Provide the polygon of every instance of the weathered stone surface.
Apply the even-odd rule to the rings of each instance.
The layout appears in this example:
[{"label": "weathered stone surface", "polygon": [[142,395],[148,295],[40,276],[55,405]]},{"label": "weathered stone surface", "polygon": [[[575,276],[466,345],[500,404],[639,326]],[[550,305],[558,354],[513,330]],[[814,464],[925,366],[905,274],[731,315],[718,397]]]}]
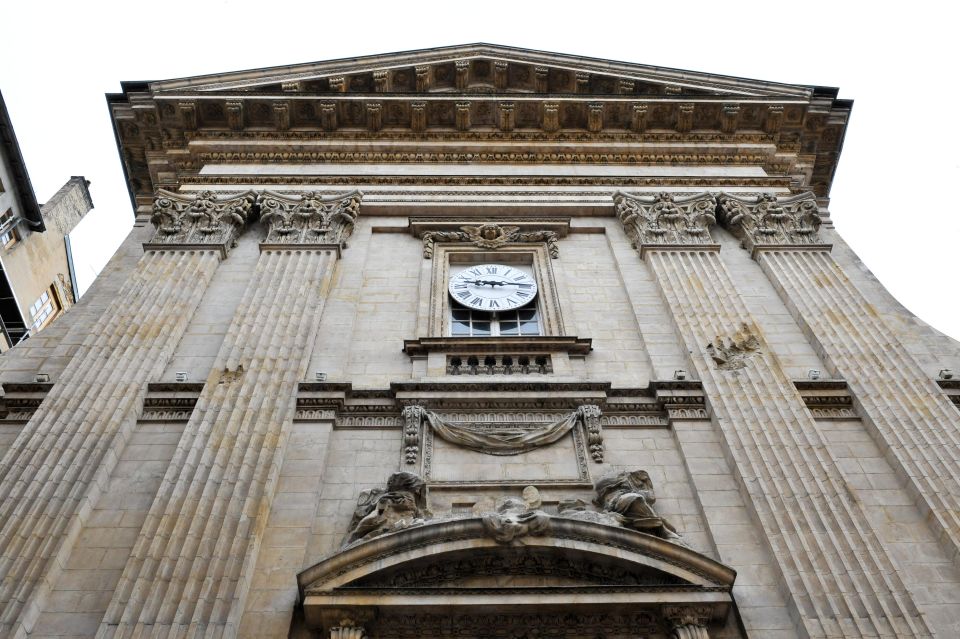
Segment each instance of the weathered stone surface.
[{"label": "weathered stone surface", "polygon": [[[141,85],[111,103],[139,217],[130,237],[84,299],[52,327],[0,357],[0,497],[0,636],[421,637],[496,636],[738,638],[960,636],[960,580],[952,527],[959,383],[935,379],[940,369],[960,370],[960,346],[908,315],[871,277],[831,228],[827,195],[850,104],[820,90],[478,45]],[[477,335],[455,334],[465,322],[446,292],[450,273],[469,264],[510,264],[537,279],[536,318],[478,316]],[[178,215],[154,214],[157,187],[165,198]],[[455,431],[448,442],[427,423],[430,414]],[[509,335],[534,322],[540,335]]]}]

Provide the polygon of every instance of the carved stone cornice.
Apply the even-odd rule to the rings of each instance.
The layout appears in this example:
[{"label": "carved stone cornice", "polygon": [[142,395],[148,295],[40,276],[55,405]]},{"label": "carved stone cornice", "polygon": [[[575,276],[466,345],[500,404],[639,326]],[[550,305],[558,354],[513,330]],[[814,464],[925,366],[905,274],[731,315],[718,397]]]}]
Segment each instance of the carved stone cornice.
[{"label": "carved stone cornice", "polygon": [[638,196],[617,192],[614,197],[617,216],[642,257],[650,249],[696,249],[717,251],[719,247],[710,235],[709,227],[716,222],[715,214],[716,199],[707,193],[681,197],[665,192],[650,196]]},{"label": "carved stone cornice", "polygon": [[276,245],[284,247],[342,247],[352,231],[359,212],[362,192],[356,191],[330,198],[323,198],[314,192],[307,192],[299,197],[284,195],[264,190],[259,197],[261,219],[268,228],[268,235],[261,248]]},{"label": "carved stone cornice", "polygon": [[554,220],[550,221],[524,220],[516,222],[515,225],[503,225],[493,222],[478,224],[462,224],[467,220],[449,220],[435,221],[411,220],[410,227],[412,233],[419,236],[423,242],[423,257],[431,260],[436,242],[468,243],[479,248],[494,249],[513,244],[545,243],[551,257],[556,259],[559,255],[558,240],[567,233],[569,220],[559,224]]},{"label": "carved stone cornice", "polygon": [[160,189],[156,194],[153,205],[153,213],[150,220],[156,230],[151,240],[143,245],[144,250],[189,249],[219,249],[224,257],[247,222],[256,199],[256,192],[250,191],[228,197],[222,197],[212,191],[203,191],[191,197]]},{"label": "carved stone cornice", "polygon": [[724,194],[718,196],[718,211],[722,224],[741,238],[744,247],[754,255],[759,251],[792,249],[807,250],[830,250],[832,246],[821,241],[818,232],[821,222],[816,196],[810,192],[787,198],[779,198],[770,194],[761,194],[753,198],[748,198]]}]

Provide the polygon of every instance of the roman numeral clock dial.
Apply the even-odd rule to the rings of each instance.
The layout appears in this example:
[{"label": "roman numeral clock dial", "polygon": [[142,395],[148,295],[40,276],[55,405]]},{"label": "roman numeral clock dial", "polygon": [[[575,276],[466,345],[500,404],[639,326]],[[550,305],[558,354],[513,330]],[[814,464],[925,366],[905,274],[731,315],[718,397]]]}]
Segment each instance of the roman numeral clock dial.
[{"label": "roman numeral clock dial", "polygon": [[451,278],[449,284],[449,291],[453,298],[463,305],[476,310],[487,311],[499,311],[516,309],[526,304],[536,296],[538,290],[535,280],[528,274],[514,267],[498,264],[483,264],[466,268]]}]

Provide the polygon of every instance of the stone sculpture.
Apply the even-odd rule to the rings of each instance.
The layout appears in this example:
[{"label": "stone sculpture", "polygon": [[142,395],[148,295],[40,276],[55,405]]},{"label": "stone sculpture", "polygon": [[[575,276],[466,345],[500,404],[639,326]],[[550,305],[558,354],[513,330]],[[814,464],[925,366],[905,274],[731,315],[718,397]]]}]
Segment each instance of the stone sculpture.
[{"label": "stone sculpture", "polygon": [[595,503],[605,511],[620,516],[622,526],[653,535],[678,543],[683,543],[682,537],[668,521],[657,513],[653,506],[656,500],[653,485],[648,473],[642,470],[635,470],[606,475],[598,480],[595,485],[597,496]]},{"label": "stone sculpture", "polygon": [[499,543],[508,543],[518,538],[530,535],[541,536],[549,533],[550,523],[550,516],[542,511],[537,509],[541,502],[539,491],[534,487],[527,487],[523,492],[523,499],[509,497],[499,499],[496,503],[495,511],[483,513],[482,518],[484,530]]},{"label": "stone sculpture", "polygon": [[423,524],[429,514],[425,501],[425,486],[423,480],[417,475],[407,472],[395,472],[388,478],[386,488],[363,491],[359,499],[345,544],[350,544],[363,539],[368,539],[391,532]]}]

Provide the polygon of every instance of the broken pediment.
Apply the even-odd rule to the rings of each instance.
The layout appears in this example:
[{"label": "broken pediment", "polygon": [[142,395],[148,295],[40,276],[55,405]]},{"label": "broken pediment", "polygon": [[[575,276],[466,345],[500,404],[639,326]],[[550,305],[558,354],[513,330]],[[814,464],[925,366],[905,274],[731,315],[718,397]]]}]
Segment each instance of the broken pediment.
[{"label": "broken pediment", "polygon": [[282,95],[363,94],[539,94],[617,96],[732,96],[751,97],[784,96],[808,97],[814,88],[744,79],[487,44],[471,44],[238,72],[151,83],[151,90],[160,93],[197,93],[223,91]]}]

